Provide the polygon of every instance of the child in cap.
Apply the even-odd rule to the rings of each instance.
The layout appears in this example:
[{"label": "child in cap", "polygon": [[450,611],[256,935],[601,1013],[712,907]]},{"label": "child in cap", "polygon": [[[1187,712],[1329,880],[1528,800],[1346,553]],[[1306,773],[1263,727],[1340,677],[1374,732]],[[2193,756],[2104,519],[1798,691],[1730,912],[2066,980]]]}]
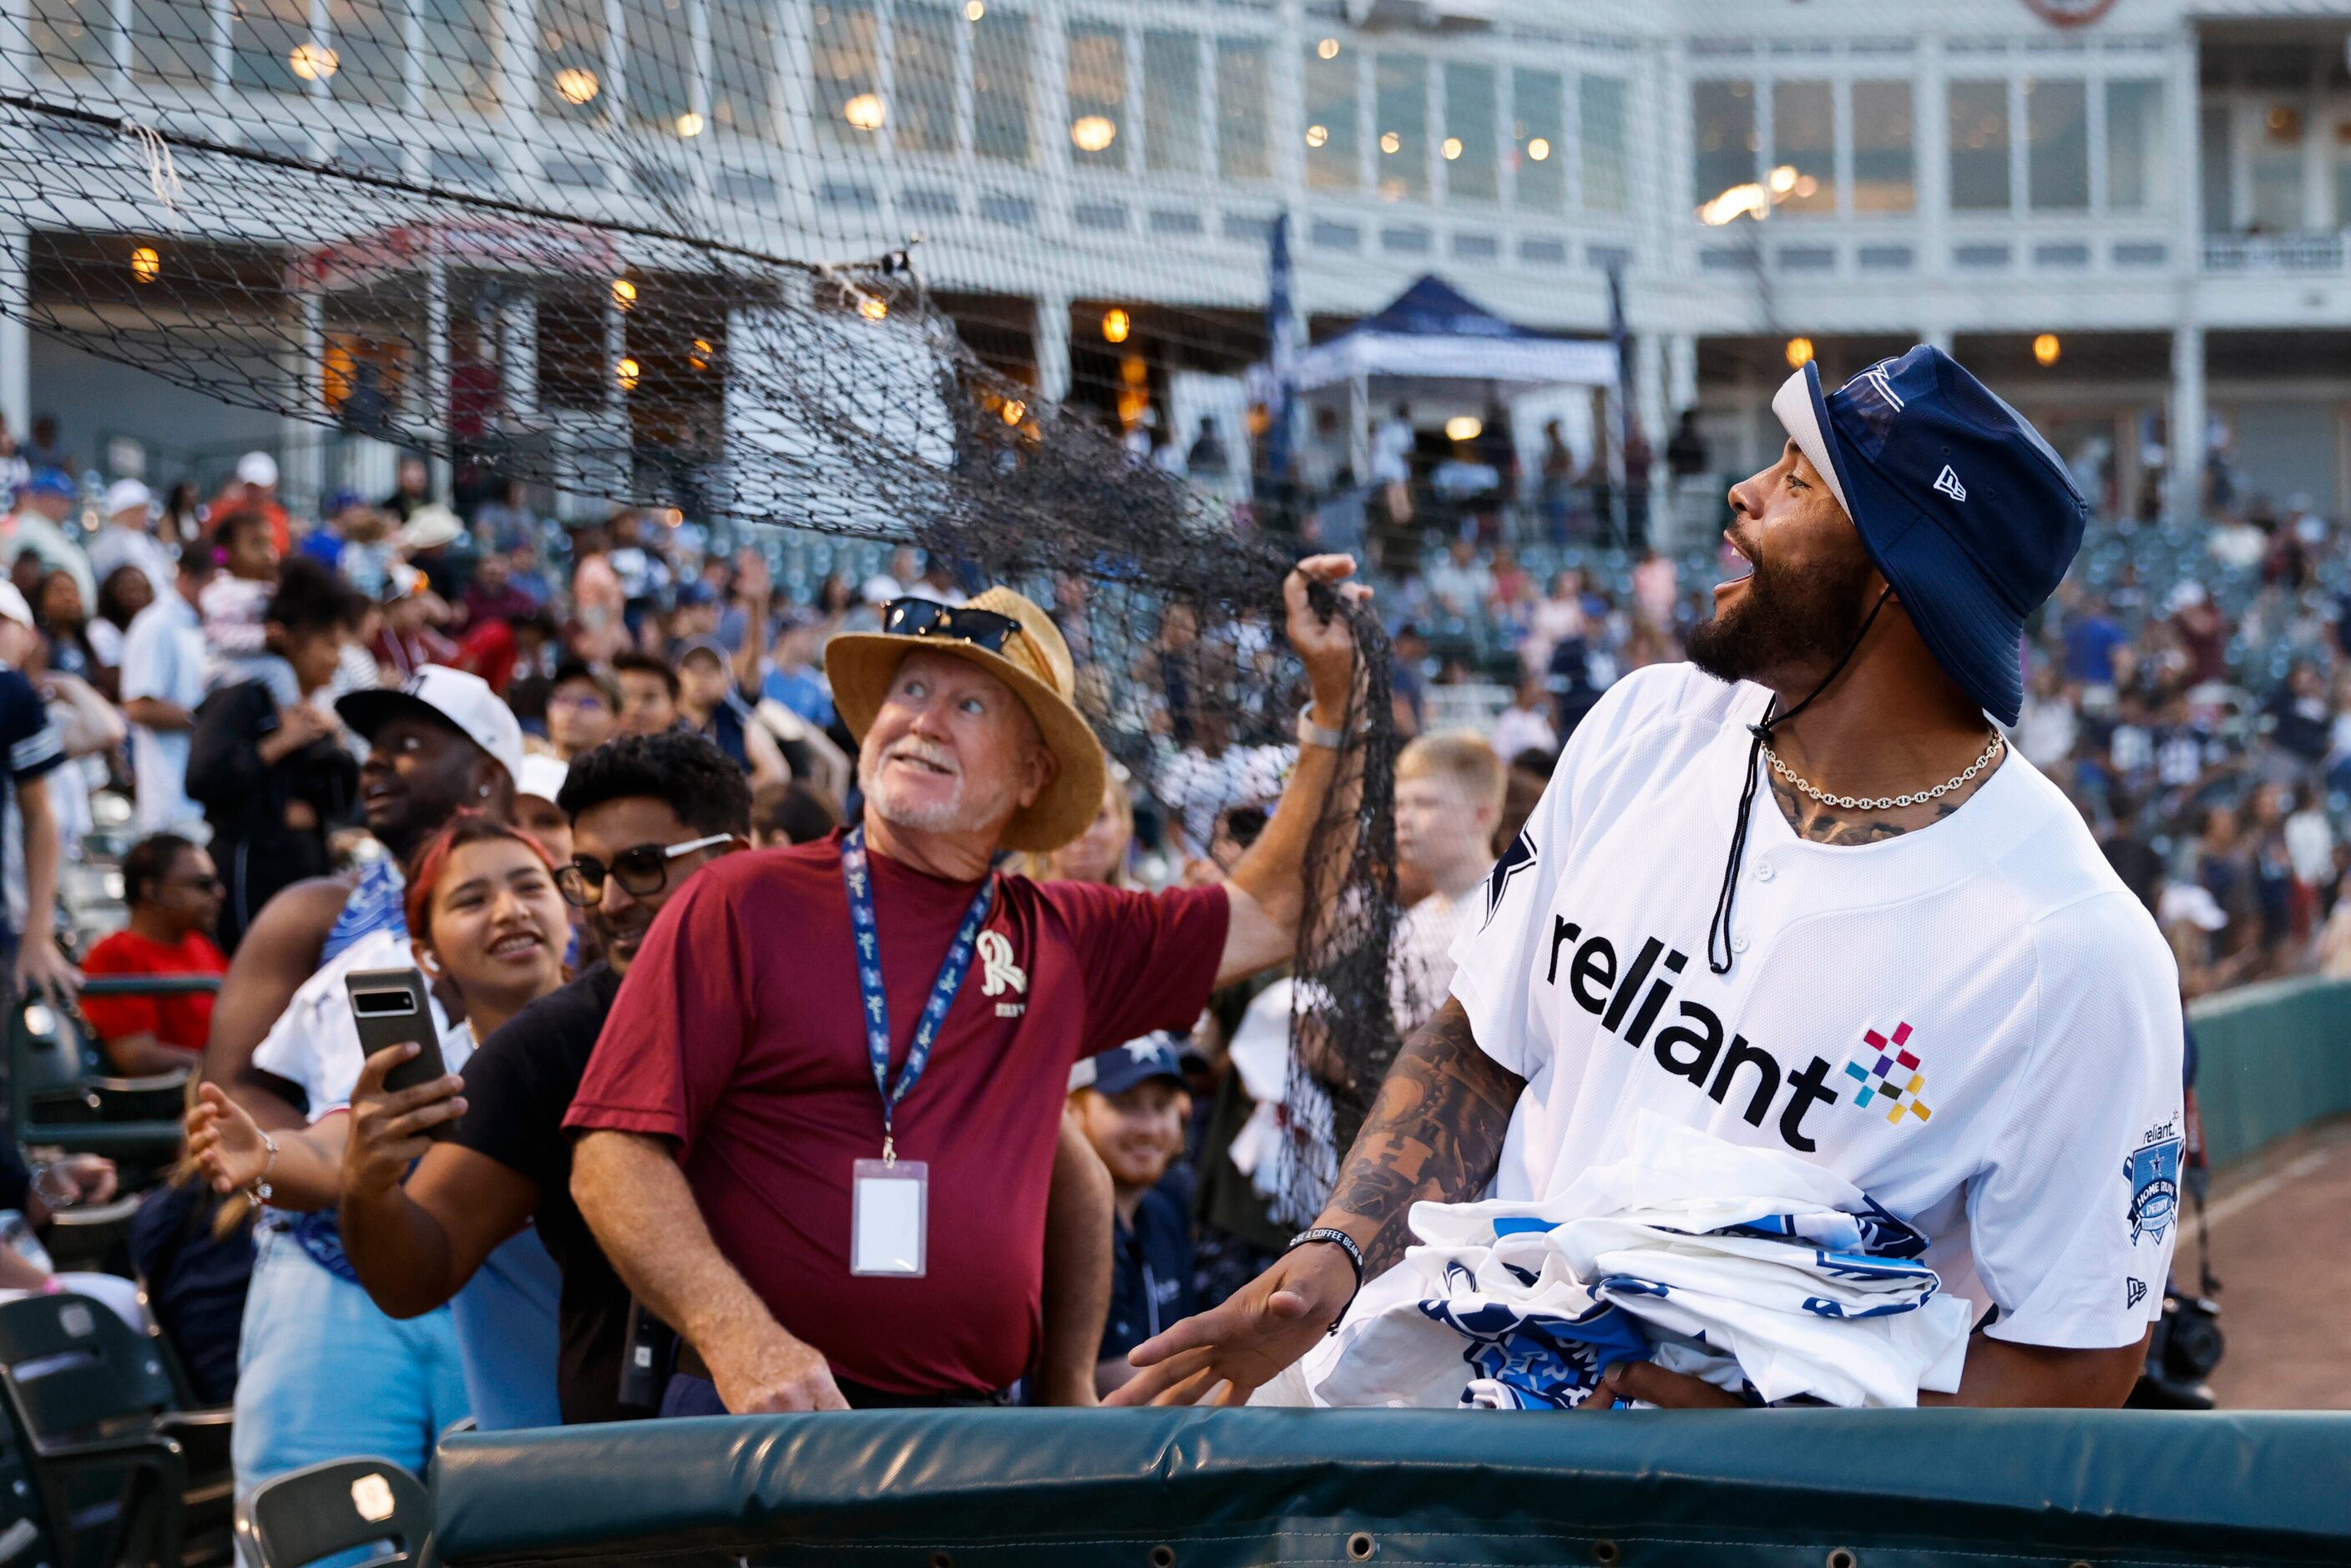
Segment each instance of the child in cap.
[{"label": "child in cap", "polygon": [[1181,1202],[1159,1186],[1183,1147],[1189,1106],[1174,1040],[1163,1031],[1080,1061],[1071,1069],[1069,1110],[1112,1175],[1115,1218],[1113,1296],[1096,1369],[1097,1391],[1105,1395],[1134,1375],[1125,1353],[1194,1312],[1193,1250],[1188,1215]]}]

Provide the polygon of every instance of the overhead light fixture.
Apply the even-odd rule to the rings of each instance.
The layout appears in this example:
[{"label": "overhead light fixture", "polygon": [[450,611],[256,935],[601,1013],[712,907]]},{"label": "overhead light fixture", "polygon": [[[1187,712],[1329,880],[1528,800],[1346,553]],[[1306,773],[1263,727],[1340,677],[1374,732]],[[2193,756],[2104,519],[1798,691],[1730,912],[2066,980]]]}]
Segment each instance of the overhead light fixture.
[{"label": "overhead light fixture", "polygon": [[1320,148],[1325,145],[1329,139],[1329,131],[1326,126],[1320,124],[1314,124],[1308,127],[1305,133],[1305,140],[1310,148]]},{"label": "overhead light fixture", "polygon": [[595,72],[585,68],[574,67],[559,70],[552,79],[558,94],[572,105],[585,105],[595,99],[601,92],[601,83]]},{"label": "overhead light fixture", "polygon": [[632,308],[638,298],[638,287],[632,280],[622,277],[613,279],[611,285],[611,296],[615,306],[624,311]]},{"label": "overhead light fixture", "polygon": [[983,0],[968,0],[964,8],[964,14],[967,21],[977,23],[984,17],[987,10]]},{"label": "overhead light fixture", "polygon": [[1391,131],[1382,133],[1378,144],[1384,154],[1395,154],[1400,149],[1403,141],[1397,132]]},{"label": "overhead light fixture", "polygon": [[1796,189],[1801,175],[1794,166],[1782,164],[1771,169],[1768,178],[1769,188],[1775,195],[1785,195]]},{"label": "overhead light fixture", "polygon": [[885,123],[887,111],[884,100],[877,93],[866,92],[851,97],[842,106],[842,116],[849,124],[860,130],[877,131]]},{"label": "overhead light fixture", "polygon": [[1808,338],[1798,336],[1788,340],[1785,345],[1784,353],[1786,363],[1792,369],[1799,369],[1813,360],[1815,352],[1814,343]]},{"label": "overhead light fixture", "polygon": [[1341,51],[1341,42],[1335,37],[1326,37],[1319,41],[1317,47],[1318,57],[1325,61],[1335,58]]},{"label": "overhead light fixture", "polygon": [[288,65],[293,74],[301,80],[311,81],[330,78],[339,68],[339,57],[334,50],[315,41],[306,41],[296,46],[289,53]]},{"label": "overhead light fixture", "polygon": [[688,110],[677,116],[674,124],[677,136],[685,139],[698,137],[705,129],[705,117],[698,112]]},{"label": "overhead light fixture", "polygon": [[1526,152],[1530,160],[1538,162],[1547,161],[1551,154],[1552,149],[1549,140],[1540,137],[1530,140],[1526,146]]},{"label": "overhead light fixture", "polygon": [[2062,348],[2060,339],[2056,334],[2045,332],[2035,336],[2032,346],[2033,357],[2038,364],[2045,368],[2054,364],[2060,358]]},{"label": "overhead light fixture", "polygon": [[159,251],[152,246],[141,246],[134,248],[131,254],[131,271],[135,281],[141,284],[153,283],[160,275],[161,263]]},{"label": "overhead light fixture", "polygon": [[1473,415],[1458,415],[1447,420],[1443,428],[1447,439],[1457,442],[1467,442],[1475,439],[1484,433],[1482,419]]},{"label": "overhead light fixture", "polygon": [[1447,137],[1441,145],[1442,155],[1447,161],[1457,161],[1463,155],[1464,144],[1459,138]]},{"label": "overhead light fixture", "polygon": [[1097,153],[1107,150],[1116,139],[1118,128],[1114,120],[1101,114],[1087,114],[1073,120],[1070,129],[1071,140],[1080,150],[1091,153]]},{"label": "overhead light fixture", "polygon": [[1104,313],[1102,321],[1102,334],[1105,340],[1113,344],[1124,343],[1129,337],[1132,324],[1129,313],[1122,308],[1112,308]]},{"label": "overhead light fixture", "polygon": [[1729,187],[1698,208],[1698,215],[1702,223],[1709,226],[1723,226],[1743,216],[1766,217],[1770,213],[1771,198],[1762,186],[1751,182]]},{"label": "overhead light fixture", "polygon": [[639,384],[641,377],[641,367],[634,358],[622,358],[615,366],[616,379],[622,391],[634,391]]}]

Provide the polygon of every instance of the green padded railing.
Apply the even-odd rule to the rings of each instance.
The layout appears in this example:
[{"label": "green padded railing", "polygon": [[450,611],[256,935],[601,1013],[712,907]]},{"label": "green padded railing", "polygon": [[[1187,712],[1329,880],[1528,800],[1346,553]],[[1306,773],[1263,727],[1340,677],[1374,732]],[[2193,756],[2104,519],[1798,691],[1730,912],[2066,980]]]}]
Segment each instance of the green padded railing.
[{"label": "green padded railing", "polygon": [[1067,1411],[1014,1410],[877,1412],[672,1421],[451,1437],[434,1465],[438,1557],[452,1568],[632,1563],[650,1568],[1231,1568],[1245,1564],[1597,1564],[1604,1568],[1991,1568],[1991,1564],[2299,1564],[2351,1561],[2351,1416],[2264,1413],[1774,1410],[1722,1412]]},{"label": "green padded railing", "polygon": [[2302,1127],[2351,1111],[2351,981],[2311,979],[2262,982],[2199,999],[2189,1010],[2199,1056],[2197,1091],[2212,1166],[2220,1168]]}]

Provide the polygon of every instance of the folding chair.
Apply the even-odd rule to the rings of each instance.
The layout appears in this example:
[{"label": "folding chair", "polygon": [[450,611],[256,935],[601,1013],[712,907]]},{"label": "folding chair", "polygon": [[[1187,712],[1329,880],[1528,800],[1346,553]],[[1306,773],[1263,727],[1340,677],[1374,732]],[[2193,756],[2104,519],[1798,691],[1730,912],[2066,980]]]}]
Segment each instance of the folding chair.
[{"label": "folding chair", "polygon": [[[57,1542],[63,1568],[133,1562],[179,1568],[186,1468],[183,1447],[168,1428],[172,1390],[163,1364],[149,1342],[98,1301],[69,1294],[28,1297],[0,1304],[0,1383],[22,1437],[28,1469]],[[104,1552],[90,1549],[92,1537],[108,1542]]]},{"label": "folding chair", "polygon": [[238,1531],[262,1568],[297,1568],[365,1549],[371,1555],[345,1568],[381,1568],[421,1563],[426,1552],[433,1527],[431,1501],[422,1484],[405,1469],[387,1459],[360,1458],[328,1461],[275,1478],[257,1488],[238,1510]]}]

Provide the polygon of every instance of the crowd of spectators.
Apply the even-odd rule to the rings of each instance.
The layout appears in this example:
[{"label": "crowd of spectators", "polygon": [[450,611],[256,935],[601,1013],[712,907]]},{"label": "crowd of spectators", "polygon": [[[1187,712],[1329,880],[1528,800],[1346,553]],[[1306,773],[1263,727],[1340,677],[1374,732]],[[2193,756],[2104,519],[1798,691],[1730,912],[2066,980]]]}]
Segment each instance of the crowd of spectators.
[{"label": "crowd of spectators", "polygon": [[[744,542],[654,507],[559,521],[520,484],[452,510],[414,460],[381,500],[333,495],[309,518],[280,500],[276,463],[256,452],[209,501],[28,468],[0,532],[0,744],[7,747],[9,948],[17,986],[78,1018],[119,1074],[202,1073],[185,1161],[149,1195],[138,1249],[154,1315],[208,1396],[235,1399],[240,1483],[356,1451],[420,1466],[456,1415],[499,1426],[771,1406],[1095,1398],[1125,1375],[1124,1350],[1249,1278],[1280,1247],[1298,997],[1280,970],[1298,922],[1302,788],[1347,788],[1310,766],[1333,646],[1299,647],[1310,681],[1284,685],[1280,627],[1168,606],[1113,651],[1078,579],[1050,585],[1055,619],[950,560],[797,536]],[[2276,975],[2351,968],[2351,539],[2302,507],[2199,528],[2103,523],[2031,637],[2018,752],[2063,785],[2173,942],[2190,994]],[[849,923],[833,917],[875,766],[943,770],[940,726],[990,718],[965,675],[852,682],[849,656],[912,623],[967,640],[1008,619],[1058,653],[1022,674],[1141,764],[1097,770],[1053,842],[1023,828],[1033,801],[935,864],[874,871],[884,933],[918,906],[937,937],[887,1010],[914,1017],[974,883],[1003,850],[1025,875],[1018,918],[1064,944],[1022,967],[981,942],[972,981],[1075,1070],[1049,1082],[998,1072],[957,1104],[973,1135],[929,1156],[941,1274],[929,1287],[873,1288],[847,1215],[822,1235],[726,1186],[723,1173],[772,1161],[763,1182],[820,1212],[839,1184],[803,1159],[811,1130],[843,1166],[872,1154]],[[1445,994],[1451,936],[1583,713],[1627,670],[1675,659],[1732,560],[1601,540],[1590,507],[1520,530],[1426,520],[1381,542],[1376,603],[1392,638],[1400,904],[1391,1005],[1405,1026]],[[390,1060],[362,1060],[343,978],[416,963],[430,976],[444,1077],[394,1090]],[[82,975],[228,977],[221,993],[70,998]],[[956,1333],[902,1334],[897,1301],[919,1300]],[[1025,787],[1017,758],[972,729],[957,741]],[[621,1012],[640,1055],[618,1063],[594,1048]],[[909,717],[935,686],[956,698],[956,718]],[[838,1033],[816,1091],[790,1075]],[[56,1191],[68,1203],[100,1181],[86,1162]],[[1086,1220],[1094,1170],[1107,1173],[1099,1236]],[[768,862],[752,852],[813,844],[815,858]],[[1050,1113],[1030,1136],[1006,1130],[1037,1103]],[[1222,462],[1208,432],[1192,444],[1194,468]]]}]

